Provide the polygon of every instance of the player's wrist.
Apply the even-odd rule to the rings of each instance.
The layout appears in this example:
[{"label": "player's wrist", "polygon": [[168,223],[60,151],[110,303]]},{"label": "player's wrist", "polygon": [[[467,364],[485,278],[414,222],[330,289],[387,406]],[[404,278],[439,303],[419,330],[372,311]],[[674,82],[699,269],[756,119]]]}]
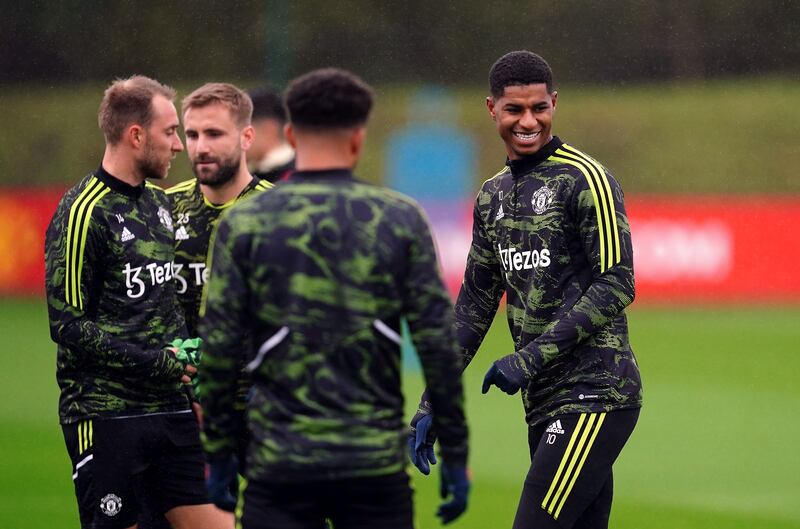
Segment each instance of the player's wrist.
[{"label": "player's wrist", "polygon": [[184,374],[186,365],[178,358],[174,347],[169,346],[158,351],[152,373],[154,377],[170,380],[179,380]]},{"label": "player's wrist", "polygon": [[466,467],[468,460],[467,450],[461,447],[451,447],[442,445],[440,441],[440,454],[443,466],[452,467]]}]

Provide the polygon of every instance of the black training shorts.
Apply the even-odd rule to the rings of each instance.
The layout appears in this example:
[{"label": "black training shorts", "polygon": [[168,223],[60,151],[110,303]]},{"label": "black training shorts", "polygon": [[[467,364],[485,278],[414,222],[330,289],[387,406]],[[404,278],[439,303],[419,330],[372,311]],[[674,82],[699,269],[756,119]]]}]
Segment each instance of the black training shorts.
[{"label": "black training shorts", "polygon": [[243,529],[322,529],[327,527],[326,520],[330,520],[336,529],[413,529],[413,516],[412,497],[408,475],[404,472],[382,476],[296,483],[266,482],[249,482],[244,489],[244,502],[241,520]]},{"label": "black training shorts", "polygon": [[512,529],[607,529],[613,494],[612,466],[635,427],[640,410],[636,408],[602,413],[588,413],[560,415],[529,429],[529,445],[531,453],[531,466],[525,482]]},{"label": "black training shorts", "polygon": [[197,423],[192,411],[174,413],[145,415],[122,418],[92,419],[62,426],[67,449],[72,461],[73,475],[82,528],[126,528],[136,523],[142,504],[154,512],[165,512],[177,506],[208,503],[205,485],[205,461]]}]

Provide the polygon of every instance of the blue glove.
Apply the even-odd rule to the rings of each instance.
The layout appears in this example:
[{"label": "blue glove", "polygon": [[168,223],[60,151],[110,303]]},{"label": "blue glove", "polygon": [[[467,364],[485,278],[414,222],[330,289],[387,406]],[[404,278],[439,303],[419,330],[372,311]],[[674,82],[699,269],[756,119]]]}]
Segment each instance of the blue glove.
[{"label": "blue glove", "polygon": [[218,508],[230,512],[234,511],[237,503],[237,499],[231,491],[238,489],[238,474],[237,476],[238,462],[236,456],[231,454],[231,455],[209,461],[209,475],[206,482],[209,498]]},{"label": "blue glove", "polygon": [[424,400],[411,422],[408,440],[409,457],[414,465],[425,475],[430,474],[430,464],[436,464],[437,462],[434,450],[434,445],[436,436],[432,428],[432,415]]},{"label": "blue glove", "polygon": [[470,486],[470,481],[466,466],[462,465],[450,465],[444,462],[441,469],[440,493],[442,498],[450,501],[446,501],[439,506],[436,514],[441,520],[442,524],[448,524],[456,519],[466,511]]},{"label": "blue glove", "polygon": [[501,358],[493,363],[487,372],[484,379],[482,387],[482,393],[486,394],[489,390],[492,384],[496,385],[499,389],[512,396],[529,382],[531,375],[528,371],[521,356],[517,354],[511,354]]}]

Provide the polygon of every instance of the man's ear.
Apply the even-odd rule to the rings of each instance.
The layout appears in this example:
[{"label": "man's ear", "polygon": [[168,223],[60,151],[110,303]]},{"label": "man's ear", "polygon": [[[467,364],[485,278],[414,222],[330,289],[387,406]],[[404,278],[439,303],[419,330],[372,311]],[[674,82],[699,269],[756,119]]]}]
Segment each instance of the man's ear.
[{"label": "man's ear", "polygon": [[240,145],[243,150],[246,151],[252,146],[255,136],[255,130],[253,126],[249,125],[243,129],[240,138]]},{"label": "man's ear", "polygon": [[486,99],[486,104],[488,112],[492,120],[495,121],[496,119],[495,102],[493,97],[489,96]]},{"label": "man's ear", "polygon": [[284,135],[287,141],[291,146],[295,151],[297,147],[296,142],[296,138],[291,123],[286,123],[284,126]]},{"label": "man's ear", "polygon": [[351,135],[350,140],[350,146],[351,154],[357,157],[360,156],[361,151],[363,147],[364,142],[366,138],[366,127],[362,126],[356,129]]},{"label": "man's ear", "polygon": [[146,132],[142,126],[135,124],[128,127],[123,135],[123,140],[128,142],[129,146],[137,150],[143,148],[146,140]]}]

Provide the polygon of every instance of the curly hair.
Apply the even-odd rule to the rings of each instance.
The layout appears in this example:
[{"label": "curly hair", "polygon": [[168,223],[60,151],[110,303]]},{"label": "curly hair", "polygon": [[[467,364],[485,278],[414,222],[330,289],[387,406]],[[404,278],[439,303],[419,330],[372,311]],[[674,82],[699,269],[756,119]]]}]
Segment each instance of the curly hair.
[{"label": "curly hair", "polygon": [[285,100],[290,122],[297,128],[328,129],[341,129],[364,125],[367,121],[373,104],[373,90],[357,76],[345,70],[334,68],[325,68],[312,71],[292,81],[286,91]]}]

